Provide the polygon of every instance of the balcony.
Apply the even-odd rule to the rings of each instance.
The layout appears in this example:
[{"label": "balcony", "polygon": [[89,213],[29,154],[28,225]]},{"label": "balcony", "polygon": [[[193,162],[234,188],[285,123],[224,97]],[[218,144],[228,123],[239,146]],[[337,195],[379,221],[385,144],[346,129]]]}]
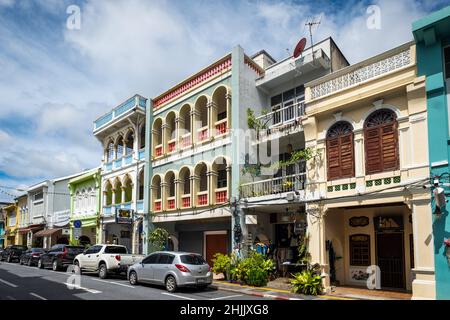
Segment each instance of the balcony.
[{"label": "balcony", "polygon": [[304,85],[310,90],[309,95],[311,100],[319,99],[324,97],[350,88],[355,87],[375,79],[397,71],[414,64],[414,60],[411,53],[411,43],[404,45],[362,62],[342,69],[324,77]]},{"label": "balcony", "polygon": [[113,161],[113,165],[114,169],[118,169],[122,167],[122,158],[118,159]]},{"label": "balcony", "polygon": [[227,133],[228,132],[227,123],[227,119],[222,119],[224,120],[217,121],[215,124],[216,132],[216,136],[223,135]]},{"label": "balcony", "polygon": [[184,149],[190,147],[192,145],[191,140],[191,133],[186,133],[188,134],[184,134],[181,138],[181,145],[182,149]]},{"label": "balcony", "polygon": [[145,112],[146,105],[147,99],[138,95],[134,96],[115,108],[113,110],[97,119],[94,123],[94,134],[107,126],[107,124],[115,122],[125,114],[134,109],[135,107]]},{"label": "balcony", "polygon": [[104,206],[103,209],[103,215],[112,215],[112,205],[106,205],[108,206]]},{"label": "balcony", "polygon": [[284,133],[292,133],[301,128],[301,119],[305,114],[305,104],[303,100],[299,102],[290,104],[290,105],[285,104],[285,106],[264,115],[257,117],[257,121],[263,125],[263,129],[260,129],[258,133],[258,138],[262,140],[269,137],[273,135]]},{"label": "balcony", "polygon": [[208,125],[197,130],[197,132],[198,142],[202,142],[207,140],[209,138],[209,134]]},{"label": "balcony", "polygon": [[209,202],[208,201],[208,191],[204,191],[202,192],[198,192],[197,195],[197,205],[200,206],[208,206]]},{"label": "balcony", "polygon": [[158,199],[154,201],[154,204],[153,209],[155,212],[159,212],[162,211],[162,200],[160,199]]},{"label": "balcony", "polygon": [[168,152],[171,153],[175,152],[176,150],[176,139],[173,139],[169,141],[168,144]]},{"label": "balcony", "polygon": [[140,160],[144,160],[145,158],[145,148],[141,149],[140,148],[138,155],[138,159]]},{"label": "balcony", "polygon": [[141,214],[144,210],[144,200],[138,200],[136,205],[136,209],[138,213],[139,211]]},{"label": "balcony", "polygon": [[113,163],[111,162],[107,163],[104,165],[104,170],[107,172],[112,171],[113,167]]},{"label": "balcony", "polygon": [[175,210],[176,208],[176,203],[174,195],[173,197],[171,197],[167,198],[167,209],[170,210]]},{"label": "balcony", "polygon": [[161,157],[163,154],[163,148],[162,144],[155,146],[155,157]]},{"label": "balcony", "polygon": [[124,157],[124,165],[128,165],[132,163],[133,161],[133,154],[130,154]]},{"label": "balcony", "polygon": [[276,177],[269,179],[254,182],[250,183],[242,184],[240,192],[242,198],[246,198],[264,196],[296,191],[297,190],[305,190],[305,173],[298,173],[292,175]]},{"label": "balcony", "polygon": [[227,187],[223,188],[217,189],[215,191],[215,200],[216,204],[222,204],[227,202],[228,201],[227,194]]},{"label": "balcony", "polygon": [[191,195],[189,194],[185,194],[181,196],[182,204],[182,208],[190,208],[191,206]]}]

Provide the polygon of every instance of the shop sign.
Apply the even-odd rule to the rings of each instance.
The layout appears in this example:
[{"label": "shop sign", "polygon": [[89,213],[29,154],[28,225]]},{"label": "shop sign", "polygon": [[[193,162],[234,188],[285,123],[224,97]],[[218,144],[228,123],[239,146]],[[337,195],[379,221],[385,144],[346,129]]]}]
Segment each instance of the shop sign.
[{"label": "shop sign", "polygon": [[360,216],[358,217],[353,217],[349,219],[349,225],[352,227],[363,227],[369,225],[369,218],[365,216]]},{"label": "shop sign", "polygon": [[391,232],[402,231],[403,229],[403,217],[401,216],[378,216],[380,217],[375,217],[374,220],[375,230],[379,232]]},{"label": "shop sign", "polygon": [[62,229],[62,235],[70,235],[70,229],[64,228],[66,229]]},{"label": "shop sign", "polygon": [[131,224],[133,221],[133,210],[127,209],[118,209],[116,212],[116,223],[121,224]]}]

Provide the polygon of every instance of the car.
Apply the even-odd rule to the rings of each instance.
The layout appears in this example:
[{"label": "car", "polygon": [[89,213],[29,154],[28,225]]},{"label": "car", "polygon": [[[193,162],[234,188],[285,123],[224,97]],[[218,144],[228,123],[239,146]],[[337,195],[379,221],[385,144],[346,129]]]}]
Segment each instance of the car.
[{"label": "car", "polygon": [[27,246],[19,245],[8,245],[1,253],[0,260],[3,261],[10,262],[19,261],[20,257],[28,248]]},{"label": "car", "polygon": [[81,246],[74,246],[62,244],[58,244],[53,246],[47,251],[39,257],[38,264],[38,268],[51,268],[55,271],[66,268],[71,265],[72,265],[76,256],[85,250],[85,247]]},{"label": "car", "polygon": [[167,291],[171,293],[175,292],[178,288],[190,286],[205,289],[212,283],[213,275],[211,268],[201,255],[194,253],[166,251],[152,253],[141,261],[131,266],[128,271],[128,279],[131,285],[135,285],[141,282],[146,283],[160,285],[164,285]]},{"label": "car", "polygon": [[127,248],[121,245],[103,244],[98,244],[91,247],[81,254],[75,257],[74,264],[80,268],[79,272],[85,271],[98,272],[99,277],[103,279],[107,278],[108,274],[114,273],[118,274],[122,273],[127,274],[128,267],[142,260],[145,256],[143,255],[129,254]]},{"label": "car", "polygon": [[29,266],[32,266],[37,265],[39,259],[41,255],[45,253],[45,250],[41,248],[31,248],[24,252],[21,256],[19,262],[21,265],[25,264]]}]

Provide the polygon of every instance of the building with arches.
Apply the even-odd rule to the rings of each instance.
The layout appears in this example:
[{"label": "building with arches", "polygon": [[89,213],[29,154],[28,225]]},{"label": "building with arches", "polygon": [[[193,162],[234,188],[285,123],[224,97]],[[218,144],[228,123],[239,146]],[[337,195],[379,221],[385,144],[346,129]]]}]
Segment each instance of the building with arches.
[{"label": "building with arches", "polygon": [[330,74],[306,84],[306,115],[303,120],[306,146],[317,151],[316,155],[307,162],[306,178],[307,184],[305,197],[299,200],[305,202],[308,224],[309,246],[312,262],[321,264],[325,287],[329,290],[333,286],[360,286],[412,292],[414,299],[435,299],[435,285],[432,232],[432,216],[429,191],[422,187],[429,183],[429,174],[427,110],[425,88],[425,77],[416,75],[416,46],[411,42]]},{"label": "building with arches", "polygon": [[[100,227],[97,237],[97,243],[114,243],[126,246],[131,253],[143,253],[143,237],[144,201],[144,169],[145,163],[146,133],[145,118],[148,100],[140,95],[135,95],[119,105],[95,121],[93,134],[103,146],[103,157],[101,163],[101,203],[99,223]],[[118,221],[118,214],[127,214],[131,219]]]}]

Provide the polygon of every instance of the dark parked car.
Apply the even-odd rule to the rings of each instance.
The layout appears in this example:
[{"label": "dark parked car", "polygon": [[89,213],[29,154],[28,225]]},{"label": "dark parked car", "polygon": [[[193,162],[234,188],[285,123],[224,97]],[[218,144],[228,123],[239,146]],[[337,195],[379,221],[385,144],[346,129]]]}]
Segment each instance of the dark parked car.
[{"label": "dark parked car", "polygon": [[25,252],[28,249],[27,246],[17,245],[9,245],[1,252],[0,259],[2,261],[6,260],[6,262],[10,262],[19,261],[20,257],[24,251]]},{"label": "dark parked car", "polygon": [[73,264],[74,257],[81,253],[86,249],[82,246],[73,246],[60,244],[54,246],[49,250],[40,256],[38,263],[38,268],[46,268],[51,267],[55,271],[60,269],[65,268]]},{"label": "dark parked car", "polygon": [[45,250],[41,248],[31,248],[24,252],[20,258],[19,264],[25,264],[29,266],[37,265],[39,259],[41,255],[45,253]]}]

